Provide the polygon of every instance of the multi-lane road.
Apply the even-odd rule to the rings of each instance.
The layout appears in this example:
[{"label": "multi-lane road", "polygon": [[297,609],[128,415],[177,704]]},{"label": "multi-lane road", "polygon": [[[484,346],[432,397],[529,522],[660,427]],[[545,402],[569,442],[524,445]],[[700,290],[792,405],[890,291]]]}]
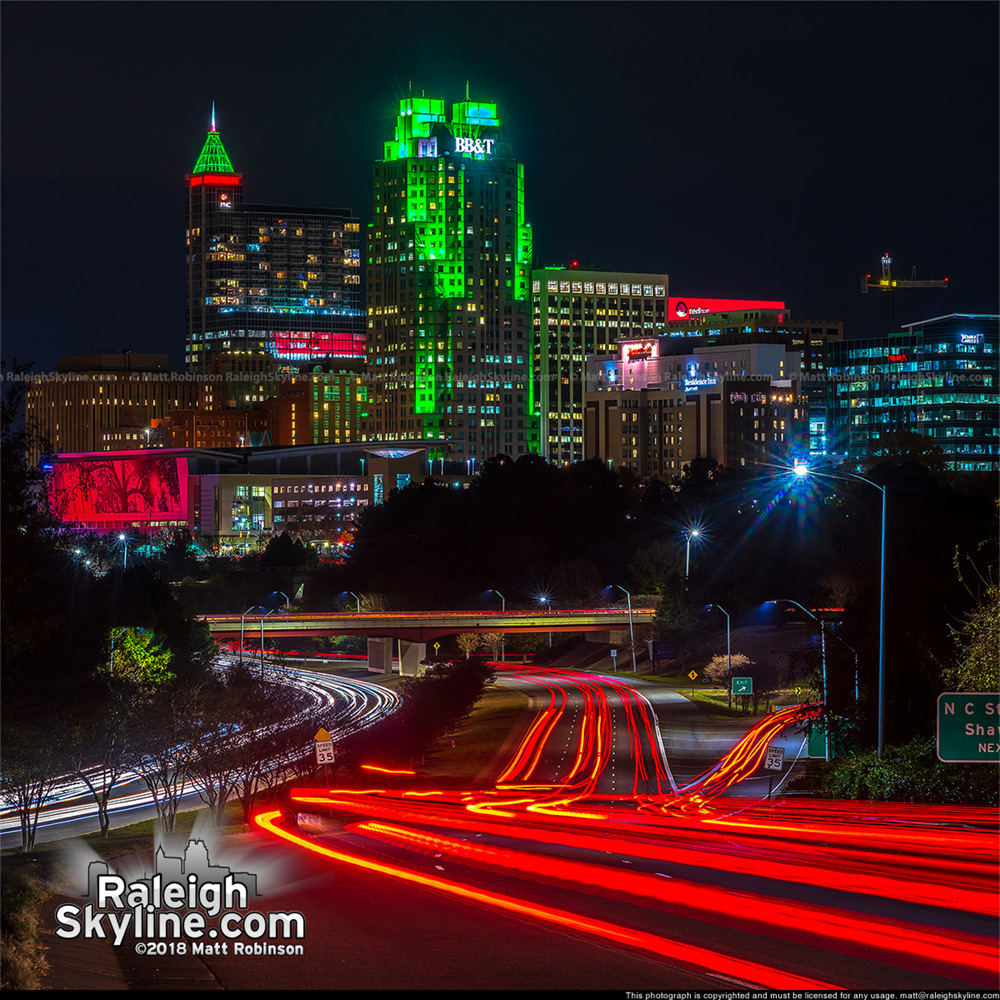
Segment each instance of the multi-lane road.
[{"label": "multi-lane road", "polygon": [[136,956],[134,939],[119,951],[129,981],[207,982],[225,989],[258,988],[263,981],[305,988],[573,988],[742,990],[753,989],[950,990],[998,988],[998,824],[994,809],[761,797],[766,750],[780,744],[791,761],[802,746],[802,723],[818,709],[804,705],[725,729],[696,723],[681,695],[639,681],[564,670],[507,667],[498,682],[526,692],[531,706],[488,770],[447,791],[419,775],[370,770],[371,788],[299,788],[289,811],[262,810],[255,818],[260,838],[240,866],[262,876],[255,910],[302,914],[301,954],[267,954],[265,946],[289,944],[278,935],[257,940],[266,952],[248,956],[222,947],[200,956]]},{"label": "multi-lane road", "polygon": [[[550,941],[551,986],[590,948],[591,960],[612,953],[616,970],[634,960],[641,982],[664,985],[722,989],[726,984],[778,989],[953,989],[997,986],[998,836],[996,810],[985,809],[780,799],[771,804],[732,794],[748,779],[760,774],[769,745],[800,746],[800,723],[816,710],[806,706],[766,716],[701,773],[693,774],[690,747],[683,768],[673,769],[661,735],[670,732],[671,703],[636,682],[559,670],[505,671],[500,681],[530,691],[534,711],[486,783],[451,792],[406,787],[405,776],[386,776],[385,787],[366,790],[302,790],[295,795],[299,826],[271,811],[256,816],[260,829],[329,874],[332,893],[339,878],[383,881],[424,902],[379,943],[391,965],[394,942],[424,920],[460,920],[463,928],[512,918],[537,925],[536,952]],[[467,971],[466,984],[482,986],[473,949],[458,944],[453,961]],[[335,961],[339,951],[318,932],[307,943]],[[573,939],[569,964],[552,936]],[[448,937],[458,925],[437,925],[438,934]],[[594,985],[630,987],[604,978]],[[429,961],[441,962],[440,948],[433,948]],[[535,964],[520,985],[539,975]]]}]

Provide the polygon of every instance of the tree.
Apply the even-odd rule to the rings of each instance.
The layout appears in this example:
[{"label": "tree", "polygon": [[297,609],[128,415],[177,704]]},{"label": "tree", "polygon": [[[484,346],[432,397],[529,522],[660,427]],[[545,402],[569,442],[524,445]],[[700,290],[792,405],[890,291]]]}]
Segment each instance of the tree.
[{"label": "tree", "polygon": [[21,830],[21,848],[23,852],[33,851],[41,806],[50,798],[53,787],[66,769],[64,751],[58,733],[22,723],[4,725],[4,743],[3,766],[0,772],[0,797],[11,806],[18,817]]},{"label": "tree", "polygon": [[125,629],[111,630],[111,670],[113,681],[124,681],[143,686],[158,685],[170,680],[175,676],[168,669],[173,657],[173,651],[160,647],[152,633],[144,629],[126,627]]},{"label": "tree", "polygon": [[958,691],[994,692],[1000,689],[1000,673],[998,669],[1000,655],[1000,589],[995,581],[991,581],[986,586],[979,602],[966,619],[961,629],[954,634],[959,648],[957,660],[951,668],[945,671],[946,683]]},{"label": "tree", "polygon": [[502,633],[483,633],[481,636],[482,644],[488,646],[493,660],[499,660],[502,652],[504,636]]},{"label": "tree", "polygon": [[475,633],[465,633],[457,636],[456,640],[460,650],[464,653],[466,661],[468,660],[471,654],[482,644],[480,636]]}]

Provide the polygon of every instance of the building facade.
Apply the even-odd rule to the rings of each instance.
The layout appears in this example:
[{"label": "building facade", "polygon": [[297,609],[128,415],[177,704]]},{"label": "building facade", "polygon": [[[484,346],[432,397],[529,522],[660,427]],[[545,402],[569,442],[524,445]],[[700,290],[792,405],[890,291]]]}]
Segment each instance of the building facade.
[{"label": "building facade", "polygon": [[525,220],[524,169],[500,131],[501,121],[495,104],[467,99],[448,108],[441,98],[413,97],[401,100],[394,133],[373,169],[373,218],[367,242],[367,304],[368,416],[362,431],[368,441],[425,439],[439,442],[433,456],[461,462],[502,453],[517,456],[540,450],[531,366],[529,303],[532,233]]},{"label": "building facade", "polygon": [[551,462],[566,465],[584,459],[583,417],[585,401],[585,365],[588,358],[614,352],[621,338],[663,335],[667,328],[668,275],[597,271],[573,267],[536,269],[532,274],[532,319],[533,365],[541,425],[542,454]]},{"label": "building facade", "polygon": [[964,472],[1000,472],[1000,397],[998,393],[998,334],[1000,319],[997,315],[953,314],[906,325],[900,333],[831,345],[828,366],[828,406],[832,457],[856,467],[892,446],[891,434],[916,433],[941,449],[948,469]]},{"label": "building facade", "polygon": [[289,372],[317,365],[336,368],[344,360],[364,357],[364,324],[361,303],[360,221],[348,210],[244,203],[242,175],[235,170],[216,129],[213,110],[212,124],[192,172],[186,177],[187,247],[186,370],[207,372],[212,352],[267,352]]},{"label": "building facade", "polygon": [[750,467],[804,454],[808,435],[808,404],[802,389],[800,353],[781,340],[775,343],[744,342],[740,337],[722,338],[722,342],[706,346],[667,338],[623,339],[615,355],[588,360],[584,429],[586,458],[597,458],[613,467],[626,467],[641,477],[656,476],[669,479],[681,475],[684,465],[698,458],[712,459],[725,466]]}]

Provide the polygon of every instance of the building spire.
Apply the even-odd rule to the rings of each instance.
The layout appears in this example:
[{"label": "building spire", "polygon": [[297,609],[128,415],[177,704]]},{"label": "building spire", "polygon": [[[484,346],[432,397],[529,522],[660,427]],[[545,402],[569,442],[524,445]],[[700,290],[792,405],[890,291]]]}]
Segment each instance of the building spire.
[{"label": "building spire", "polygon": [[191,174],[235,174],[236,172],[223,145],[216,126],[215,103],[213,99],[210,127],[204,145]]}]

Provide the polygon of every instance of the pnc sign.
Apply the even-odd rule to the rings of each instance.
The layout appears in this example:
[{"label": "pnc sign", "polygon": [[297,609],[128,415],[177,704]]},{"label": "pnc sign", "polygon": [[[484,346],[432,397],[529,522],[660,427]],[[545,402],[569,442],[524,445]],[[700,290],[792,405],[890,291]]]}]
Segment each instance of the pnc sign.
[{"label": "pnc sign", "polygon": [[495,140],[455,136],[455,153],[461,153],[487,155],[491,154]]}]

